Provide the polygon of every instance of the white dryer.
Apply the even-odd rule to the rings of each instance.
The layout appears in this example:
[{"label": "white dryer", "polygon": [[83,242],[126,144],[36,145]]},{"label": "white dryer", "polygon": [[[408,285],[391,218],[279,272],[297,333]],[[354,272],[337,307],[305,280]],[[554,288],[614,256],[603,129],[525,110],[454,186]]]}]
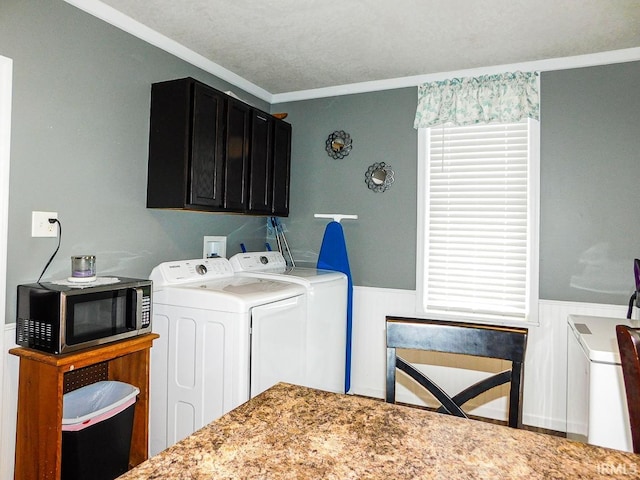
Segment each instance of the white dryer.
[{"label": "white dryer", "polygon": [[229,260],[237,276],[283,281],[303,286],[307,293],[307,323],[305,347],[306,372],[302,384],[314,388],[340,393],[345,392],[345,383],[348,281],[346,275],[342,272],[302,267],[288,267],[282,254],[277,251],[251,252],[236,254]]},{"label": "white dryer", "polygon": [[153,331],[161,335],[151,350],[150,399],[150,454],[154,455],[280,381],[301,384],[305,376],[306,303],[305,288],[299,285],[267,279],[237,277],[226,257],[161,263],[152,270],[150,278],[153,282]]},{"label": "white dryer", "polygon": [[615,328],[618,323],[638,328],[639,322],[635,320],[578,315],[568,315],[567,366],[567,438],[605,447],[633,452],[625,388]]}]

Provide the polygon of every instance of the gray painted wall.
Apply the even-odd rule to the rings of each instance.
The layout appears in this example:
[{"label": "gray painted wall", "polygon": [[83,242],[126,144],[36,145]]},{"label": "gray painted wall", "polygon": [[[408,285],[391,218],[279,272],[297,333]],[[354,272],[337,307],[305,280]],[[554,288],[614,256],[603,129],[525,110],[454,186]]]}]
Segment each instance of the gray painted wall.
[{"label": "gray painted wall", "polygon": [[[617,304],[626,304],[633,287],[633,257],[640,257],[640,192],[638,171],[640,166],[640,92],[636,85],[640,74],[640,62],[544,73],[541,77],[541,183],[540,297],[546,299]],[[271,111],[287,111],[294,129],[291,215],[288,221],[291,232],[289,237],[299,256],[312,261],[317,258],[325,222],[312,218],[315,212],[358,213],[360,220],[344,222],[355,285],[415,289],[416,185],[416,133],[412,126],[417,96],[416,88],[398,90],[274,105]],[[395,171],[396,182],[388,192],[376,194],[366,189],[363,180],[367,165],[381,161],[389,162]],[[324,153],[324,141],[331,132],[342,129],[353,135],[353,152],[343,160],[332,160]]]},{"label": "gray painted wall", "polygon": [[622,64],[544,73],[541,77],[541,235],[540,298],[618,304],[626,304],[633,289],[633,259],[640,256],[640,99],[640,61]]},{"label": "gray painted wall", "polygon": [[[416,211],[416,185],[417,132],[413,128],[413,116],[416,107],[417,93],[415,88],[402,89],[273,105],[272,111],[288,112],[287,120],[293,124],[291,198],[290,217],[284,221],[290,231],[288,238],[294,252],[294,257],[315,263],[321,245],[324,229],[328,221],[314,218],[314,213],[333,213],[358,214],[358,220],[342,220],[349,251],[349,259],[355,285],[415,289]],[[385,193],[375,193],[365,185],[365,173],[368,166],[377,162],[386,162],[395,171],[395,182]],[[345,159],[335,160],[325,153],[325,140],[335,130],[343,130],[351,135],[354,147]]]},{"label": "gray painted wall", "polygon": [[16,284],[35,281],[58,244],[54,238],[31,238],[31,210],[57,211],[63,227],[61,248],[43,279],[48,280],[69,276],[71,255],[96,254],[98,274],[146,277],[154,266],[163,261],[201,257],[203,235],[228,235],[228,253],[237,253],[242,240],[251,248],[261,248],[264,241],[264,219],[256,217],[154,210],[146,209],[146,175],[148,143],[150,83],[190,75],[224,91],[230,90],[262,109],[268,109],[268,105],[202,71],[59,0],[1,0],[0,5],[0,54],[13,59],[13,102],[10,189],[6,323],[15,322]]},{"label": "gray painted wall", "polygon": [[[223,91],[231,89],[260,108],[269,109],[265,103],[188,64],[82,12],[60,0],[4,0],[0,5],[0,54],[14,59],[14,73],[6,321],[15,321],[15,285],[36,280],[56,245],[56,239],[30,238],[31,210],[56,210],[63,225],[62,246],[44,279],[68,276],[71,255],[96,253],[99,273],[146,277],[153,266],[162,261],[201,256],[202,235],[229,235],[228,253],[237,253],[241,241],[252,249],[261,249],[264,238],[264,219],[250,217],[150,210],[145,208],[149,91],[152,82],[191,75]],[[547,73],[542,74],[541,170],[542,176],[540,291],[541,298],[625,304],[632,289],[632,259],[640,255],[638,213],[640,194],[634,174],[638,166],[640,93],[633,81],[640,77],[640,62]],[[417,134],[412,126],[416,100],[415,88],[271,105],[270,112],[288,112],[293,125],[291,215],[285,221],[288,239],[299,263],[315,263],[327,221],[313,218],[313,213],[343,213],[360,215],[358,221],[343,221],[355,285],[408,289],[415,289],[416,187]],[[384,161],[393,167],[396,181],[389,191],[378,195],[366,188],[363,175],[370,164]],[[329,133],[342,129],[352,134],[354,151],[343,160],[332,160],[323,149]]]}]

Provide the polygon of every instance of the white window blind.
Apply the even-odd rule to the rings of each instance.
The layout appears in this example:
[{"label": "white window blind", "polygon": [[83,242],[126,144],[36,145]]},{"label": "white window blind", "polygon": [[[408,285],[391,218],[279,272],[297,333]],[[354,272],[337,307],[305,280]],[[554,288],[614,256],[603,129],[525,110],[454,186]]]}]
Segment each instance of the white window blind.
[{"label": "white window blind", "polygon": [[427,143],[425,226],[424,285],[423,300],[427,311],[453,312],[492,317],[523,319],[527,316],[529,251],[530,247],[529,136],[528,119],[517,123],[502,123],[430,128]]}]

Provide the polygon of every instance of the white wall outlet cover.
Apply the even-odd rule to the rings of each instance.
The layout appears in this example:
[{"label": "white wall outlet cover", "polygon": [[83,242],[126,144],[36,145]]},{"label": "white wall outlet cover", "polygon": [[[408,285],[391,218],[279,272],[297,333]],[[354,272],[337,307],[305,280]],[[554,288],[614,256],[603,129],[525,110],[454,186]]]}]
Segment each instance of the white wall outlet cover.
[{"label": "white wall outlet cover", "polygon": [[57,219],[58,215],[57,212],[52,212],[32,211],[32,228],[31,237],[57,237],[58,233],[58,227],[57,223],[50,223],[49,219],[53,218]]}]

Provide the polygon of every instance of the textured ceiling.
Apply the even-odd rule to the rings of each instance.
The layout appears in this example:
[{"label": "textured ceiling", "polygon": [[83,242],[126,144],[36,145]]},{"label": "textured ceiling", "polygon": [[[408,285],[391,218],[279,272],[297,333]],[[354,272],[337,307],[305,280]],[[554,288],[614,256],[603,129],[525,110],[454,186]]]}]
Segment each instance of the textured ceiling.
[{"label": "textured ceiling", "polygon": [[101,0],[107,5],[273,94],[483,67],[534,61],[640,47],[640,0],[253,0]]}]

